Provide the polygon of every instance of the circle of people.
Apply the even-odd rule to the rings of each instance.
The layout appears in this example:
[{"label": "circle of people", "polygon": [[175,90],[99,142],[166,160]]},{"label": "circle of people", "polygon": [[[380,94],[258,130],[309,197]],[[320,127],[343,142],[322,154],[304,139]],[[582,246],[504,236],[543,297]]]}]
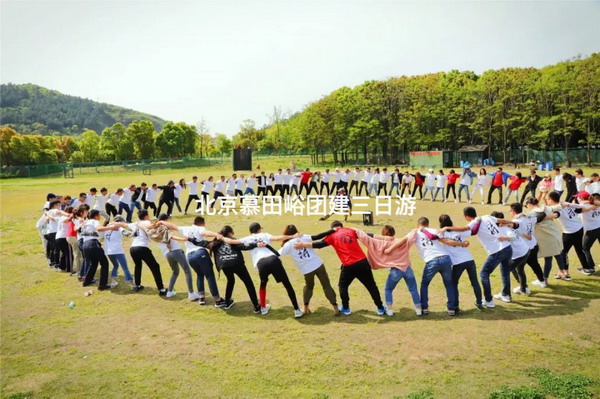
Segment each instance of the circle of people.
[{"label": "circle of people", "polygon": [[[419,218],[416,227],[403,237],[397,237],[393,226],[385,225],[379,236],[343,226],[341,221],[333,221],[329,230],[316,234],[302,234],[293,224],[287,225],[281,235],[270,235],[256,222],[250,224],[248,236],[237,240],[232,226],[225,225],[218,232],[207,229],[205,217],[196,216],[191,226],[178,226],[170,219],[174,204],[181,210],[178,200],[183,190],[190,188],[185,214],[191,202],[198,199],[198,187],[202,184],[202,196],[209,194],[214,185],[215,197],[232,189],[235,196],[243,188],[238,182],[247,184],[244,194],[254,194],[254,183],[258,183],[258,194],[292,194],[292,190],[283,190],[285,180],[271,179],[271,187],[263,171],[258,178],[254,173],[247,180],[243,175],[211,184],[213,179],[171,182],[164,186],[133,185],[109,195],[105,187],[98,194],[95,187],[73,199],[48,193],[42,214],[37,224],[49,267],[78,277],[85,288],[98,282],[98,290],[107,290],[118,286],[118,268],[123,270],[125,281],[135,293],[145,289],[141,284],[143,263],[150,269],[160,296],[175,297],[175,283],[183,270],[190,300],[206,306],[205,280],[215,307],[229,309],[236,303],[232,297],[236,276],[244,283],[255,313],[267,314],[270,309],[266,296],[269,276],[285,287],[297,318],[309,313],[316,276],[335,314],[351,315],[348,288],[356,278],[365,286],[375,305],[377,314],[393,316],[393,291],[400,280],[404,279],[412,298],[417,316],[429,314],[428,287],[436,274],[440,274],[446,291],[448,315],[454,316],[460,313],[458,283],[465,270],[472,286],[476,309],[495,308],[494,299],[510,303],[514,295],[529,295],[531,290],[527,282],[526,265],[531,268],[537,279],[530,283],[540,288],[548,287],[553,260],[558,264],[557,280],[571,280],[568,255],[573,248],[582,266],[576,270],[589,277],[596,272],[591,248],[600,240],[600,180],[595,172],[589,180],[579,168],[574,177],[555,168],[555,179],[539,187],[541,196],[535,196],[536,188],[551,176],[539,178],[533,169],[527,179],[503,172],[501,167],[489,175],[482,168],[477,176],[468,167],[460,174],[429,171],[426,175],[395,172],[389,175],[392,190],[402,184],[402,193],[413,185],[412,195],[424,185],[426,194],[433,186],[432,201],[442,191],[444,202],[459,180],[458,201],[462,190],[476,181],[473,194],[482,187],[489,187],[488,204],[494,191],[499,189],[499,204],[505,204],[514,191],[516,201],[510,204],[508,214],[496,211],[488,215],[478,215],[475,207],[467,206],[463,211],[467,225],[457,227],[448,214],[439,216],[439,228],[431,227],[428,217]],[[388,171],[357,168],[358,180],[348,172],[311,172],[308,168],[298,175],[297,189],[307,187],[307,193],[320,182],[320,191],[347,190],[345,185],[350,179],[349,193],[356,187],[358,196],[368,177],[367,194],[371,194],[373,183],[379,191],[387,188],[387,182],[371,177]],[[338,287],[341,305],[337,300],[325,265],[314,250],[332,246],[341,263]],[[298,303],[295,292],[279,257],[289,254],[305,280],[302,309]],[[150,248],[150,242],[156,243],[173,271],[166,287],[163,282],[160,266]],[[469,236],[476,236],[488,255],[479,272],[469,248]],[[409,257],[409,251],[415,245],[425,264],[419,290]],[[260,280],[258,296],[241,251],[249,251]],[[389,269],[383,302],[373,274],[373,269]],[[499,265],[502,287],[499,293],[492,295],[490,276]],[[132,237],[129,253],[134,264],[134,276],[130,271],[123,247],[123,237]],[[226,275],[225,297],[220,295],[213,266]],[[158,190],[162,190],[158,208],[151,206]],[[517,189],[527,183],[520,203]],[[502,186],[509,184],[506,198],[502,199]],[[130,218],[136,207],[138,220],[134,223]],[[277,241],[283,243],[279,251],[271,245]],[[158,218],[150,218],[148,208],[153,209]],[[518,285],[511,290],[511,273]],[[167,213],[159,213],[163,204],[167,205]],[[568,191],[566,201],[560,201],[564,191]],[[99,282],[95,279],[98,266],[100,270]],[[113,266],[109,279],[109,260]],[[562,233],[556,222],[556,218],[562,226]],[[279,170],[277,175],[290,175]],[[366,255],[359,243],[367,248]],[[466,189],[467,201],[472,202]],[[196,274],[195,286],[192,271]]]}]

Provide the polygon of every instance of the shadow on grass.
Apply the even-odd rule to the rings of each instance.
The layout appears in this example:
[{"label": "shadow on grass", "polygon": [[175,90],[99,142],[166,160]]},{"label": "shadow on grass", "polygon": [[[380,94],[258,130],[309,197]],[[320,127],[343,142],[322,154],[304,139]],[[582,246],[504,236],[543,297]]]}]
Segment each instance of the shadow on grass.
[{"label": "shadow on grass", "polygon": [[[480,310],[474,307],[467,307],[474,298],[466,294],[461,295],[461,300],[465,309],[456,317],[449,316],[444,308],[436,309],[430,307],[431,313],[426,316],[417,316],[413,309],[405,308],[397,310],[393,316],[377,316],[374,306],[372,310],[360,309],[347,316],[341,315],[335,316],[330,308],[321,306],[312,310],[311,314],[298,319],[299,323],[309,325],[323,325],[332,323],[359,324],[401,323],[415,321],[424,321],[428,320],[437,321],[444,320],[448,321],[467,318],[485,320],[501,320],[534,319],[560,315],[576,314],[585,311],[592,299],[600,299],[600,279],[595,276],[585,280],[573,280],[569,283],[555,284],[542,291],[534,292],[530,297],[523,297],[515,296],[512,303],[498,303],[496,308]],[[293,319],[294,314],[292,306],[274,306],[267,316],[253,313],[253,305],[248,301],[237,303],[232,309],[225,311],[228,316],[235,317],[258,317],[275,320]]]}]

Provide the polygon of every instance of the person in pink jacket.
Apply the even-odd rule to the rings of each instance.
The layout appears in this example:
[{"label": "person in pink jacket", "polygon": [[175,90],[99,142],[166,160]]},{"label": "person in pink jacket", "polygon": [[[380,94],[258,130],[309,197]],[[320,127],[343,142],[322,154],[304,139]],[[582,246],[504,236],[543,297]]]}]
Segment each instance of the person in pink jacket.
[{"label": "person in pink jacket", "polygon": [[[414,273],[410,264],[409,253],[411,246],[414,241],[415,231],[411,231],[408,235],[400,239],[394,238],[395,234],[395,228],[389,225],[385,225],[382,229],[381,236],[377,236],[370,233],[366,233],[360,230],[356,230],[357,236],[360,242],[367,247],[368,251],[367,256],[370,264],[373,269],[379,269],[386,268],[390,270],[388,276],[385,286],[385,298],[387,305],[386,315],[393,316],[393,291],[401,279],[404,279],[413,300],[417,315],[422,315],[421,302],[416,280]],[[398,241],[400,242],[399,246],[393,250],[390,254],[385,254],[384,250],[391,246]]]}]

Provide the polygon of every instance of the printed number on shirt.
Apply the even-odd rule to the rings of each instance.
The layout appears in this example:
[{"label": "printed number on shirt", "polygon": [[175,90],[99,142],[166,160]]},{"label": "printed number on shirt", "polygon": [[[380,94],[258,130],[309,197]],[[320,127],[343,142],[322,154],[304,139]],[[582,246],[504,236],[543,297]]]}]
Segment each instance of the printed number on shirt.
[{"label": "printed number on shirt", "polygon": [[298,250],[298,257],[301,259],[309,259],[311,256],[309,252],[306,248],[301,248],[303,249]]}]

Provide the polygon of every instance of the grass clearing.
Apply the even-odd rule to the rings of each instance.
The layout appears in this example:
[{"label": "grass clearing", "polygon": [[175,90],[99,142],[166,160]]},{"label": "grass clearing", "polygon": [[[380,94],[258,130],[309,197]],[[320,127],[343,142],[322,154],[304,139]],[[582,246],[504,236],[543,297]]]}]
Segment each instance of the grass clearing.
[{"label": "grass clearing", "polygon": [[[553,397],[567,397],[562,386],[581,388],[593,395],[600,395],[597,375],[600,358],[600,276],[586,277],[574,271],[572,282],[552,281],[549,289],[534,289],[531,297],[516,297],[514,304],[499,303],[496,309],[479,312],[473,305],[474,298],[466,275],[459,286],[464,314],[454,319],[445,315],[445,295],[440,277],[430,284],[430,316],[417,318],[405,285],[400,283],[395,292],[396,315],[392,318],[377,317],[367,292],[357,281],[350,288],[352,316],[334,318],[318,282],[311,305],[314,314],[296,320],[283,286],[270,282],[267,297],[274,309],[267,317],[254,315],[243,285],[238,280],[233,294],[237,304],[228,312],[213,308],[211,299],[204,308],[186,300],[183,275],[176,284],[177,296],[167,300],[158,297],[149,269],[143,269],[143,284],[148,288],[139,294],[130,293],[123,280],[117,289],[84,297],[85,290],[73,277],[47,270],[35,224],[47,192],[76,195],[92,186],[113,188],[139,182],[163,183],[170,178],[232,174],[222,166],[205,169],[160,170],[147,177],[138,172],[77,176],[73,179],[56,178],[0,180],[1,204],[0,242],[1,354],[1,396],[18,398],[103,396],[112,397],[138,397],[195,396],[244,398],[252,397],[327,398],[351,397],[428,398],[538,397],[538,391]],[[216,231],[224,224],[232,225],[238,237],[246,236],[248,223],[257,219],[271,234],[280,234],[287,223],[295,223],[301,232],[319,233],[329,226],[315,217],[287,215],[283,217],[209,216],[207,227]],[[412,228],[421,214],[429,217],[435,227],[438,214],[449,213],[457,224],[463,224],[462,204],[418,201],[416,216],[375,216],[375,226],[363,228],[370,232],[379,232],[383,224],[393,224],[400,235]],[[338,280],[339,261],[331,248],[319,250],[335,287]],[[288,257],[282,258],[298,297],[302,296],[303,278]],[[154,243],[152,249],[161,266],[164,281],[170,277],[170,267]],[[486,256],[476,238],[470,247],[479,268]],[[291,159],[259,161],[264,171],[287,165]],[[415,251],[410,255],[419,282],[424,264]],[[382,295],[387,271],[374,271]],[[191,224],[192,217],[175,214],[174,223]],[[482,214],[507,207],[475,205]],[[361,217],[353,216],[347,225],[362,228]],[[495,293],[500,289],[499,272],[494,273],[492,283]],[[571,269],[580,267],[576,256],[570,256]],[[254,284],[258,286],[258,273],[250,269]],[[225,277],[218,279],[219,289],[224,293]],[[600,249],[595,247],[594,256],[600,260]],[[72,299],[76,303],[73,310],[67,306]]]}]

